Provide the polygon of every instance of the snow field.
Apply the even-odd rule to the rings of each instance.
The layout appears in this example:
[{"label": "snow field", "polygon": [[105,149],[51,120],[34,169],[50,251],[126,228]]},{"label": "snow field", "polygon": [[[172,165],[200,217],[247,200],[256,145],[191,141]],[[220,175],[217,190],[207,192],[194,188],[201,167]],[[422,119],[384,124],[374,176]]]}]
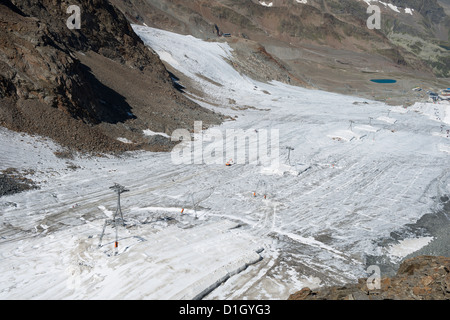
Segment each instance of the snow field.
[{"label": "snow field", "polygon": [[98,248],[98,235],[102,227],[98,220],[87,225],[59,231],[57,235],[38,236],[12,243],[2,244],[2,257],[0,264],[3,272],[0,276],[3,284],[0,294],[1,299],[178,299],[189,299],[200,298],[228,278],[261,259],[259,254],[262,250],[254,239],[236,229],[237,224],[227,221],[211,222],[195,228],[180,229],[176,226],[168,226],[159,231],[150,225],[141,225],[136,228],[119,228],[119,254],[114,256],[113,244],[116,232],[108,226],[102,247]]},{"label": "snow field", "polygon": [[[54,153],[59,147],[43,139],[0,130],[1,170],[11,167],[36,172],[29,177],[41,183],[41,189],[0,198],[0,297],[4,299],[24,298],[59,299],[191,299],[195,298],[216,299],[283,299],[302,286],[344,283],[365,275],[365,256],[381,251],[376,241],[407,224],[414,222],[436,206],[436,197],[450,193],[448,149],[450,142],[441,132],[441,125],[447,126],[446,117],[429,118],[429,104],[406,109],[390,107],[381,103],[352,104],[363,99],[290,86],[279,82],[259,83],[239,74],[229,64],[231,48],[225,44],[204,41],[142,26],[132,26],[142,39],[178,71],[193,79],[206,96],[196,99],[199,104],[237,118],[214,128],[225,134],[228,129],[257,130],[279,130],[279,165],[236,164],[230,167],[220,164],[173,164],[170,153],[135,152],[119,157],[60,159]],[[118,182],[131,190],[120,199],[128,228],[119,227],[119,255],[114,255],[115,228],[107,227],[103,247],[98,248],[99,237],[104,222],[115,210],[116,196],[108,187]],[[256,107],[239,110],[229,109],[229,97],[239,105]],[[216,142],[205,138],[202,144],[205,149]],[[248,159],[253,159],[255,150],[249,147]],[[294,148],[287,162],[287,146]]]},{"label": "snow field", "polygon": [[401,240],[398,244],[392,245],[388,249],[388,254],[395,260],[400,261],[401,259],[425,246],[435,238],[431,237],[422,237],[420,238],[413,238]]}]

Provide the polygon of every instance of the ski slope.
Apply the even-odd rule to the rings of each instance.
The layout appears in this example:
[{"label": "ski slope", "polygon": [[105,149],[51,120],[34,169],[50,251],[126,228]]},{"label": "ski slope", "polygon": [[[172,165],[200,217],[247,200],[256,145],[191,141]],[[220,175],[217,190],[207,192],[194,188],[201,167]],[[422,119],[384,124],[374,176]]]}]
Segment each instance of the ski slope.
[{"label": "ski slope", "polygon": [[[12,167],[21,170],[35,170],[29,177],[40,183],[40,189],[0,198],[0,299],[284,299],[304,286],[314,287],[351,281],[366,275],[366,256],[383,252],[377,240],[415,221],[437,206],[436,198],[450,193],[449,155],[450,141],[442,132],[442,125],[446,126],[450,105],[439,105],[440,118],[433,117],[430,104],[418,104],[411,108],[393,108],[378,102],[353,104],[365,101],[359,98],[295,87],[277,82],[260,83],[238,73],[227,60],[232,60],[232,49],[225,43],[208,42],[152,28],[134,25],[134,30],[166,63],[193,80],[204,94],[200,97],[189,91],[189,96],[203,106],[235,118],[203,133],[202,145],[206,150],[224,142],[206,139],[215,129],[226,134],[227,130],[240,129],[257,132],[279,130],[279,165],[236,164],[228,167],[222,164],[174,164],[171,153],[134,152],[118,157],[77,157],[73,159],[61,159],[55,156],[58,146],[46,139],[0,130],[0,170]],[[104,222],[116,209],[116,195],[108,188],[117,182],[131,190],[120,199],[127,226],[118,228],[119,242],[118,254],[113,253],[115,230],[109,226],[100,248],[99,238]],[[256,150],[248,146],[249,159]],[[294,148],[287,160],[287,146]]]}]

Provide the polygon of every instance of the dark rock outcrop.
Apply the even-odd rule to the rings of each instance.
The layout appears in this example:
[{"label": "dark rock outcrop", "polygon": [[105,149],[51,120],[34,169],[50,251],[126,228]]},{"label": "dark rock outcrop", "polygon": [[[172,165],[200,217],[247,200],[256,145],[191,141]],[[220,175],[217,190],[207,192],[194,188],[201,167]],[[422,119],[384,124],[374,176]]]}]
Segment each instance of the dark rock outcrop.
[{"label": "dark rock outcrop", "polygon": [[387,277],[381,278],[379,289],[369,290],[367,283],[367,279],[359,279],[358,283],[339,287],[328,287],[312,290],[309,288],[304,288],[290,296],[289,300],[450,300],[450,258],[439,256],[420,256],[403,261],[395,277],[389,278]]},{"label": "dark rock outcrop", "polygon": [[32,189],[37,189],[38,187],[33,181],[25,177],[19,172],[15,168],[9,168],[0,172],[0,197],[17,193]]}]

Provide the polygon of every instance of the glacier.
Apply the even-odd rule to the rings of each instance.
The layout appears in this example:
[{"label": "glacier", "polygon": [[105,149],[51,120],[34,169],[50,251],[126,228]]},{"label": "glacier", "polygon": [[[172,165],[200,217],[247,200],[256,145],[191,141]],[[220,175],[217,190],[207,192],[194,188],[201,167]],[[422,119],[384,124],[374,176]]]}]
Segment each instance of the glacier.
[{"label": "glacier", "polygon": [[[135,31],[166,63],[189,79],[203,95],[186,90],[187,96],[203,106],[231,117],[221,125],[204,131],[205,136],[212,130],[279,130],[279,165],[243,164],[173,164],[170,153],[130,152],[120,156],[105,155],[96,158],[79,155],[70,160],[58,158],[55,154],[59,147],[48,139],[0,129],[1,169],[34,170],[32,178],[40,184],[41,189],[0,197],[0,299],[283,299],[305,286],[314,287],[355,281],[366,274],[366,256],[379,254],[387,248],[380,247],[377,240],[415,221],[437,206],[436,198],[450,194],[450,141],[440,126],[448,126],[449,104],[418,103],[409,108],[389,106],[381,102],[293,86],[278,82],[261,83],[241,74],[232,67],[232,49],[228,44],[206,41],[144,26],[132,25]],[[119,252],[115,256],[113,247],[115,230],[107,228],[102,247],[97,246],[104,220],[115,210],[116,197],[108,188],[116,181],[131,190],[121,198],[126,227],[119,227]],[[212,150],[216,141],[205,139],[201,142]],[[249,146],[248,154],[255,151]]]}]

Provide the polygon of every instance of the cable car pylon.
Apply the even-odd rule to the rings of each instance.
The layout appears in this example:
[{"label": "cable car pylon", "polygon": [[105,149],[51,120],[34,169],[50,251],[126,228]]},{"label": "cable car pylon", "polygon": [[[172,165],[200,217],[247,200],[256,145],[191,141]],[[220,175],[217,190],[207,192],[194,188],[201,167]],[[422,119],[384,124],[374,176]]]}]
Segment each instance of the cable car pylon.
[{"label": "cable car pylon", "polygon": [[[122,226],[125,226],[123,215],[121,208],[120,199],[120,195],[125,192],[126,192],[130,191],[123,186],[116,183],[111,187],[109,188],[117,193],[117,207],[112,220],[110,219],[106,219],[103,228],[99,241],[98,248],[102,247],[102,241],[106,228],[108,224],[113,225],[115,229],[115,243],[114,241],[115,255],[119,254],[118,253],[118,248],[119,244],[118,237],[118,220],[120,219],[122,223]],[[120,215],[120,218],[118,218],[118,215]]]}]

